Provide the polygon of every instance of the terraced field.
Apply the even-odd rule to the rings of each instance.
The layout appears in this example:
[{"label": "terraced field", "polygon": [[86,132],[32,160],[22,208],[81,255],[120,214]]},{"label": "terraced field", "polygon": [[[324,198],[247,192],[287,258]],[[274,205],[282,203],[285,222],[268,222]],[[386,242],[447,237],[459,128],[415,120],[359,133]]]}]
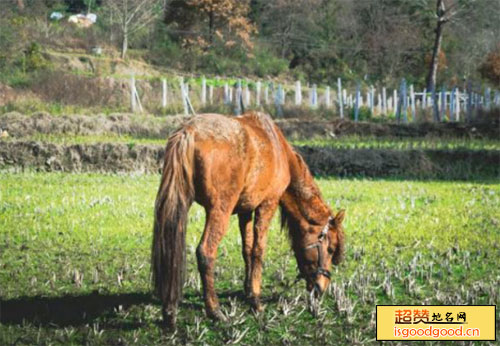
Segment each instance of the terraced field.
[{"label": "terraced field", "polygon": [[[253,314],[242,296],[243,265],[240,236],[235,218],[219,250],[216,285],[228,323],[213,323],[204,316],[201,287],[194,254],[204,223],[204,211],[196,204],[190,211],[188,231],[188,271],[176,334],[162,334],[158,325],[160,318],[159,302],[151,295],[149,262],[154,202],[166,138],[181,120],[168,118],[86,117],[49,117],[43,114],[26,117],[13,114],[0,118],[0,127],[8,130],[10,136],[0,139],[0,345],[21,344],[286,344],[375,344],[375,304],[500,304],[500,269],[499,264],[500,243],[500,140],[472,127],[453,123],[452,130],[435,127],[426,136],[416,135],[428,131],[426,127],[378,127],[340,123],[309,124],[305,132],[293,121],[280,123],[296,148],[306,159],[328,204],[335,210],[346,208],[346,259],[334,270],[332,282],[321,303],[311,303],[303,282],[295,283],[297,268],[286,234],[280,230],[276,217],[271,227],[263,281],[264,313]],[[310,138],[302,135],[312,130]],[[497,330],[500,321],[497,308]]]}]

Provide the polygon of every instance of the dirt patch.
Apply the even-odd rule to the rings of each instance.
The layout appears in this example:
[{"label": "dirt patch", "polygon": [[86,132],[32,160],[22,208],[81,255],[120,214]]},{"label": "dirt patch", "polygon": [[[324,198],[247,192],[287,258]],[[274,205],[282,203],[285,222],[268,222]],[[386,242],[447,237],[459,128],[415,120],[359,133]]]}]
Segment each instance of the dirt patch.
[{"label": "dirt patch", "polygon": [[8,103],[12,101],[16,98],[16,94],[14,90],[10,87],[4,84],[0,83],[0,106],[3,106]]},{"label": "dirt patch", "polygon": [[[301,153],[315,175],[385,177],[399,177],[419,179],[429,178],[453,180],[462,179],[500,178],[500,151],[485,151],[410,150],[406,151],[375,149],[338,149],[311,147],[296,147],[297,151]],[[65,145],[50,144],[31,141],[27,142],[18,141],[14,142],[0,142],[0,168],[28,168],[46,171],[58,171],[77,172],[86,171],[109,172],[142,172],[155,173],[160,171],[164,154],[164,146],[154,145],[130,145],[113,143],[105,144]]]},{"label": "dirt patch", "polygon": [[367,122],[360,122],[356,123],[349,120],[342,120],[338,119],[331,121],[307,121],[296,119],[276,120],[286,137],[294,139],[309,138],[316,136],[339,136],[353,135],[379,137],[426,137],[465,138],[491,138],[496,139],[500,138],[500,129],[497,121],[481,123],[480,122],[468,124],[462,123],[421,123],[402,125],[404,124],[383,124]]},{"label": "dirt patch", "polygon": [[[29,116],[14,112],[10,112],[0,116],[0,128],[8,131],[10,135],[16,138],[20,138],[38,133],[47,134],[70,134],[85,135],[108,134],[122,134],[137,137],[165,139],[187,119],[187,117],[178,115],[161,117],[126,114],[100,115],[88,116],[82,115],[52,116],[47,113],[39,112]],[[430,137],[491,138],[496,139],[500,138],[500,130],[497,117],[488,122],[471,124],[459,123],[421,123],[405,125],[391,124],[381,124],[365,122],[355,123],[351,121],[338,119],[331,121],[312,121],[293,119],[279,119],[275,121],[289,139],[307,139],[315,137],[356,135],[363,136],[386,137]]]},{"label": "dirt patch", "polygon": [[11,137],[20,138],[32,135],[39,133],[44,134],[64,134],[87,135],[103,135],[107,134],[122,135],[130,135],[135,137],[160,138],[166,139],[170,133],[176,129],[186,120],[186,116],[153,117],[155,116],[137,116],[125,114],[99,115],[92,116],[78,115],[69,115],[56,117],[44,112],[37,112],[30,116],[23,115],[16,112],[10,112],[0,116],[0,128],[8,131]]},{"label": "dirt patch", "polygon": [[310,147],[297,147],[296,150],[304,157],[314,175],[356,176],[379,177],[398,177],[416,179],[471,180],[483,178],[500,178],[500,151],[478,150],[406,150],[368,149],[341,149]]}]

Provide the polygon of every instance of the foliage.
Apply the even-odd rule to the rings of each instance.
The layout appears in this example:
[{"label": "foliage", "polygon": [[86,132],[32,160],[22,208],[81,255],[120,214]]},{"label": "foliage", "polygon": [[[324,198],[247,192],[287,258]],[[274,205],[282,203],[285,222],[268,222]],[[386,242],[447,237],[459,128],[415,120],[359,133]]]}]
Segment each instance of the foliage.
[{"label": "foliage", "polygon": [[[215,46],[219,46],[228,49],[235,47],[243,48],[250,51],[253,47],[251,37],[256,31],[254,24],[248,19],[249,5],[249,0],[189,0],[185,2],[173,2],[167,10],[166,22],[174,23],[182,28],[181,36],[183,45],[187,47],[199,47],[205,51]],[[172,12],[169,8],[173,8]]]},{"label": "foliage", "polygon": [[500,43],[496,49],[488,54],[485,59],[484,63],[480,67],[480,71],[483,77],[488,80],[496,86],[500,86]]}]

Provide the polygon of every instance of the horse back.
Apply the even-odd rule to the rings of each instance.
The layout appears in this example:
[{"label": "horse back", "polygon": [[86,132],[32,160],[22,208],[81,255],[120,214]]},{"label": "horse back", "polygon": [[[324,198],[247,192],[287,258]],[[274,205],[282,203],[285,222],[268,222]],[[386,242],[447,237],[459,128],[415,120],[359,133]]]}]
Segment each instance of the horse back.
[{"label": "horse back", "polygon": [[193,118],[186,126],[194,134],[195,142],[194,172],[195,200],[205,207],[221,206],[223,208],[232,208],[232,212],[241,212],[252,211],[266,199],[279,199],[290,182],[290,175],[288,167],[287,152],[288,145],[281,134],[268,115],[261,113],[253,112],[237,117],[229,117],[213,114],[204,114]]}]

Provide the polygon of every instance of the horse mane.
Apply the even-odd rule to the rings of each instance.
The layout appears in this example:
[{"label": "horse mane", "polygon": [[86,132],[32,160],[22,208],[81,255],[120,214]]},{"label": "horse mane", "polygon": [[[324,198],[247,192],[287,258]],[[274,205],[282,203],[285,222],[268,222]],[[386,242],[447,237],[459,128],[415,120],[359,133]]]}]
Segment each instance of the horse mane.
[{"label": "horse mane", "polygon": [[294,173],[289,186],[280,203],[280,210],[281,230],[288,229],[288,236],[292,241],[295,234],[299,232],[298,227],[301,218],[312,224],[319,225],[318,216],[330,212],[328,208],[323,201],[318,187],[314,181],[311,173],[302,157],[292,149],[292,157],[295,174]]}]

